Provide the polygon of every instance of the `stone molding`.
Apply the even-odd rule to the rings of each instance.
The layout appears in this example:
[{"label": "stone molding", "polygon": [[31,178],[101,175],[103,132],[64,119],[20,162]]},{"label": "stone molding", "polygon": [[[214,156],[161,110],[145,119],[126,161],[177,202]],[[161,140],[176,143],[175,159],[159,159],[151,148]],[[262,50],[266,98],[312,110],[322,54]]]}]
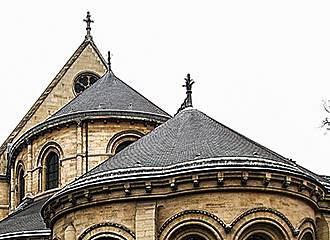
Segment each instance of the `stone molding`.
[{"label": "stone molding", "polygon": [[230,224],[229,225],[229,231],[241,220],[245,217],[252,214],[260,212],[266,212],[271,213],[277,216],[283,220],[287,225],[291,231],[292,235],[294,236],[298,236],[299,234],[299,229],[294,227],[288,218],[283,214],[279,211],[275,209],[271,208],[264,207],[260,207],[258,208],[254,208],[249,210],[245,212],[239,216]]},{"label": "stone molding", "polygon": [[122,131],[115,134],[109,141],[106,148],[106,153],[112,154],[114,152],[112,151],[115,143],[124,138],[134,137],[136,138],[140,138],[144,136],[145,135],[141,132],[136,130],[124,130],[126,131]]},{"label": "stone molding", "polygon": [[225,229],[227,228],[227,224],[225,222],[215,215],[206,211],[200,210],[185,210],[185,211],[178,213],[171,217],[167,220],[165,222],[160,228],[158,232],[158,240],[164,231],[170,224],[171,223],[177,219],[183,216],[195,214],[198,214],[206,216],[214,220],[221,226]]},{"label": "stone molding", "polygon": [[63,150],[59,143],[58,143],[55,141],[50,141],[46,143],[41,147],[41,148],[38,154],[37,161],[34,166],[36,166],[36,168],[42,166],[43,164],[44,159],[49,152],[49,150],[54,149],[55,151],[59,156],[59,160],[61,160],[63,158],[64,154]]},{"label": "stone molding", "polygon": [[[199,214],[204,215],[214,220],[221,226],[222,226],[226,233],[230,233],[234,226],[245,217],[252,214],[257,213],[261,213],[266,212],[271,213],[277,216],[283,220],[287,225],[291,231],[292,235],[296,237],[298,236],[300,232],[300,228],[302,224],[302,223],[296,228],[295,228],[287,217],[279,211],[275,209],[271,208],[263,207],[257,207],[259,208],[254,208],[247,211],[243,213],[237,217],[229,224],[227,224],[221,219],[215,215],[206,211],[200,210],[186,210],[182,212],[178,213],[166,220],[164,224],[163,224],[158,232],[158,240],[163,232],[170,224],[171,223],[182,216],[195,214]],[[311,219],[306,219],[306,221],[310,221],[315,225],[314,221]]]},{"label": "stone molding", "polygon": [[91,226],[85,230],[81,234],[78,238],[78,240],[83,240],[85,236],[94,230],[99,228],[106,227],[112,227],[117,228],[124,231],[130,235],[134,240],[135,238],[135,233],[127,227],[123,225],[117,223],[109,222],[105,222],[101,223],[95,224]]},{"label": "stone molding", "polygon": [[[180,164],[173,165],[166,167],[139,167],[115,170],[108,171],[78,179],[67,188],[61,191],[52,198],[56,198],[62,195],[97,185],[98,184],[110,184],[121,181],[129,182],[134,180],[141,179],[141,181],[156,179],[159,179],[171,177],[175,187],[171,189],[175,191],[178,185],[177,179],[180,179],[179,175],[195,175],[199,172],[203,172],[214,171],[218,169],[222,171],[220,172],[231,171],[241,172],[244,167],[244,172],[251,172],[255,171],[262,172],[272,172],[272,176],[269,181],[273,182],[280,181],[283,190],[287,189],[289,190],[288,186],[282,184],[289,175],[295,176],[290,181],[290,188],[299,185],[296,192],[300,193],[308,191],[311,198],[315,197],[316,201],[322,199],[325,194],[321,184],[311,177],[308,180],[312,182],[307,182],[305,178],[301,178],[306,176],[293,170],[294,171],[279,169],[273,166],[273,168],[269,167],[274,163],[270,160],[264,159],[240,158],[235,158],[223,157],[221,158],[204,159]],[[242,186],[249,186],[249,180],[254,178],[250,173],[250,176]],[[264,184],[265,174],[262,173],[263,178],[263,182],[260,186],[269,188],[269,185],[265,186]],[[226,176],[222,176],[222,182],[226,182]],[[202,180],[203,179],[198,179],[198,185]],[[241,183],[242,174],[240,174],[240,181]],[[304,189],[299,188],[304,184]],[[301,179],[298,184],[297,179]],[[259,167],[255,166],[259,163]]]}]

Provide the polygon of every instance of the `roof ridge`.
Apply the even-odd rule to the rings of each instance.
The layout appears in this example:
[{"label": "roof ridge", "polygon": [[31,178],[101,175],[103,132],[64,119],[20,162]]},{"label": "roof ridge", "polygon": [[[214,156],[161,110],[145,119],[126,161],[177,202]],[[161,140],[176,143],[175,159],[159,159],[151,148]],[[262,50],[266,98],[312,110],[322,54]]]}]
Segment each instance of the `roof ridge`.
[{"label": "roof ridge", "polygon": [[161,108],[145,97],[140,93],[129,85],[119,78],[111,71],[114,77],[126,86],[132,90],[136,93],[141,97],[150,103],[155,107],[157,108],[166,114],[170,117],[173,117]]}]

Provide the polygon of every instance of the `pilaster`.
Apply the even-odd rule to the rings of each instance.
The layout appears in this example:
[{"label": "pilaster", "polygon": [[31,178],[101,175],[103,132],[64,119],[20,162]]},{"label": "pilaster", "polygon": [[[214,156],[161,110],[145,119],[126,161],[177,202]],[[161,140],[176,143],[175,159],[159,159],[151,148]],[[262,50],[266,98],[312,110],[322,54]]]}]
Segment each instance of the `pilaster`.
[{"label": "pilaster", "polygon": [[27,188],[26,197],[32,197],[32,157],[33,159],[32,150],[32,141],[30,141],[28,142],[27,151],[28,149],[27,158],[27,170],[26,168],[27,175],[27,179],[26,184],[27,182]]},{"label": "pilaster", "polygon": [[155,240],[156,238],[156,215],[157,205],[155,201],[145,201],[141,202],[138,202],[136,208],[135,224],[136,232],[136,239],[139,240]]},{"label": "pilaster", "polygon": [[83,173],[83,155],[82,157],[83,151],[83,130],[82,121],[77,121],[76,140],[77,138],[76,153],[76,170],[77,168],[76,175],[77,177],[81,176]]},{"label": "pilaster", "polygon": [[14,167],[12,164],[11,168],[11,172],[10,189],[11,198],[10,203],[10,210],[11,212],[14,211],[15,207],[15,182],[14,171]]}]

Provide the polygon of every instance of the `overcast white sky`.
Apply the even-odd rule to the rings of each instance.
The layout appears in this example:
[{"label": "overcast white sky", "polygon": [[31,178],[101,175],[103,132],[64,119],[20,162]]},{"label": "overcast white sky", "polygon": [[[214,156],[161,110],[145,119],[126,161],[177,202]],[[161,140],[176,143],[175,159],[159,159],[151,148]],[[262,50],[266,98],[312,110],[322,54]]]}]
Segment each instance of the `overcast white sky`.
[{"label": "overcast white sky", "polygon": [[268,1],[264,0],[256,1],[127,1],[33,1],[0,1],[0,32],[0,75],[1,79],[0,98],[1,117],[0,143],[6,138],[83,40],[85,33],[85,23],[82,21],[89,9],[95,22],[92,26],[92,34],[96,44],[105,57],[107,50],[112,50],[112,68],[116,75],[169,113],[174,114],[185,98],[185,90],[181,87],[185,76],[189,71],[196,83],[193,87],[193,103],[195,107],[222,123],[286,157],[291,158],[301,165],[317,173],[330,175],[330,132],[325,136],[326,129],[320,128],[322,120],[327,116],[322,106],[322,99],[330,99],[330,1],[294,1],[286,0]]}]

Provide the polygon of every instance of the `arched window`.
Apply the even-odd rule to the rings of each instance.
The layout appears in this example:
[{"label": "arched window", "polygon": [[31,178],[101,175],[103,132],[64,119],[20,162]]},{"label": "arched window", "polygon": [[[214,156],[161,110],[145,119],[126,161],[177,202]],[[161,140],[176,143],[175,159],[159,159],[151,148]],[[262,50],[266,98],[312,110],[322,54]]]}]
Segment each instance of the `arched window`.
[{"label": "arched window", "polygon": [[23,168],[20,168],[18,174],[18,193],[19,203],[21,203],[22,202],[25,195],[25,187],[24,172]]},{"label": "arched window", "polygon": [[217,238],[211,230],[206,227],[201,225],[195,224],[190,224],[186,226],[184,226],[176,230],[169,238],[171,240],[216,240]]},{"label": "arched window", "polygon": [[287,239],[280,228],[272,222],[267,223],[265,222],[258,222],[254,224],[253,224],[244,231],[238,239],[241,240],[280,240]]},{"label": "arched window", "polygon": [[47,155],[46,160],[46,190],[47,190],[59,187],[58,186],[59,180],[59,157],[55,152],[51,152]]},{"label": "arched window", "polygon": [[117,146],[115,150],[115,154],[116,154],[128,146],[134,142],[135,141],[129,140],[131,141],[126,141],[121,143]]},{"label": "arched window", "polygon": [[116,134],[111,138],[107,146],[106,151],[106,152],[111,154],[114,155],[118,153],[143,136],[143,133],[140,132],[135,130],[125,130],[127,131],[123,131]]}]

